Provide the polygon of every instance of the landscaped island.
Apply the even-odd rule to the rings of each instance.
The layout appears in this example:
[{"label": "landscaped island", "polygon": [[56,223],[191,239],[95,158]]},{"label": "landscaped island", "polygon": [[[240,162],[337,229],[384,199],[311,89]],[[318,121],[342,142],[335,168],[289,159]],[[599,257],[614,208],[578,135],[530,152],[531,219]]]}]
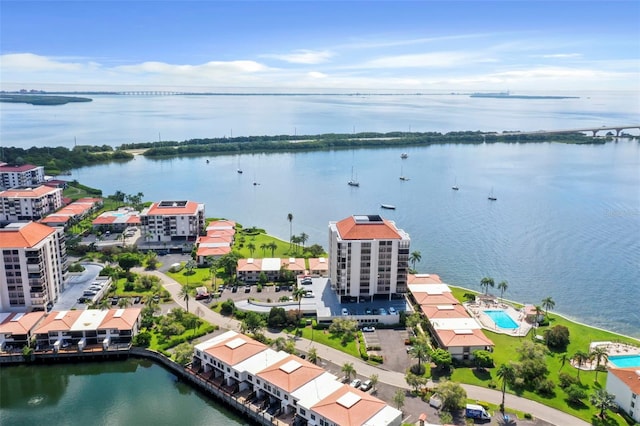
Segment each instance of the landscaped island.
[{"label": "landscaped island", "polygon": [[77,97],[53,95],[31,94],[8,94],[4,93],[0,95],[0,102],[15,103],[25,103],[33,105],[49,105],[47,106],[62,105],[74,102],[91,102],[92,98]]}]

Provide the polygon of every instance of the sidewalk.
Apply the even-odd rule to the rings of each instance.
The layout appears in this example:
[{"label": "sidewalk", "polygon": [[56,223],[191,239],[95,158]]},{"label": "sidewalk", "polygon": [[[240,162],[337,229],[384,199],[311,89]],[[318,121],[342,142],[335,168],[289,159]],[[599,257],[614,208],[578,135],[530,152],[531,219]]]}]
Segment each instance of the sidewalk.
[{"label": "sidewalk", "polygon": [[[379,382],[405,389],[410,389],[406,383],[403,373],[388,370],[368,364],[359,358],[356,358],[337,350],[303,338],[296,338],[296,348],[301,351],[306,352],[312,347],[316,348],[318,356],[322,359],[327,360],[336,365],[341,366],[347,362],[353,363],[355,369],[359,375],[369,377],[373,374],[378,374]],[[589,423],[563,412],[536,402],[510,394],[506,394],[505,403],[510,408],[531,414],[535,417],[552,424],[559,426],[571,425],[576,426],[588,426]],[[192,313],[196,312],[195,306],[200,307],[197,312],[199,316],[212,324],[218,325],[222,329],[234,330],[239,332],[239,321],[221,315],[203,306],[193,299],[189,306]],[[496,404],[500,404],[502,400],[502,392],[473,385],[460,384],[466,390],[468,398],[485,401]],[[170,293],[177,304],[186,310],[186,304],[179,295],[181,285],[170,277],[158,271],[143,271],[147,273],[159,277],[164,287]],[[280,334],[265,331],[265,335],[270,338],[280,337]],[[428,386],[433,388],[437,385],[430,381]]]}]

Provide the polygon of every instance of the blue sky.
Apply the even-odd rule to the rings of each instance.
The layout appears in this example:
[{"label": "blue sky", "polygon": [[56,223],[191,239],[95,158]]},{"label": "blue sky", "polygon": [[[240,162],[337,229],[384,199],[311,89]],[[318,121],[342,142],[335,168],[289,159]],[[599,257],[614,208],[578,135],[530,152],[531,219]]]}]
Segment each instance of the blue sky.
[{"label": "blue sky", "polygon": [[534,91],[547,90],[640,90],[640,2],[634,0],[616,1],[442,1],[255,1],[26,1],[0,0],[0,80],[2,89],[84,89],[145,88],[200,91],[250,87],[283,90],[325,89],[490,90]]}]

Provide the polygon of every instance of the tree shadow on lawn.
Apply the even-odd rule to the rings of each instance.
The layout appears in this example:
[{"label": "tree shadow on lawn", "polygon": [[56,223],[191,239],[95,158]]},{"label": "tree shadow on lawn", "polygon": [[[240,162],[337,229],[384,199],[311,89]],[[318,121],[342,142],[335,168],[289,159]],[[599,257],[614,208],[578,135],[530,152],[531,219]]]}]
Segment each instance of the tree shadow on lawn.
[{"label": "tree shadow on lawn", "polygon": [[473,368],[472,371],[475,377],[480,380],[483,381],[489,381],[493,378],[491,374],[488,370],[484,369]]},{"label": "tree shadow on lawn", "polygon": [[[603,419],[598,416],[598,412],[591,417],[591,422],[592,426],[616,426],[620,424],[617,420],[612,417],[608,416],[607,416]],[[627,423],[623,419],[622,424],[623,424]]]}]

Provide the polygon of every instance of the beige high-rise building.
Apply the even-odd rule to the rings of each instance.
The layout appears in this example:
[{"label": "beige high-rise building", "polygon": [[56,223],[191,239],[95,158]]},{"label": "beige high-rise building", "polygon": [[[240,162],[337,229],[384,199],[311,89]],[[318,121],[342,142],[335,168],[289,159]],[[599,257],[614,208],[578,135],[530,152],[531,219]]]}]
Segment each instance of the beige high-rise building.
[{"label": "beige high-rise building", "polygon": [[329,222],[329,273],[331,284],[341,299],[357,297],[390,298],[394,294],[407,292],[407,278],[409,263],[410,237],[404,230],[397,228],[393,221],[387,220],[378,215],[355,215],[336,222]]},{"label": "beige high-rise building", "polygon": [[64,233],[61,229],[57,229],[33,222],[13,223],[0,230],[0,312],[23,312],[35,310],[48,310],[57,299],[59,294],[63,291],[68,268]]}]

